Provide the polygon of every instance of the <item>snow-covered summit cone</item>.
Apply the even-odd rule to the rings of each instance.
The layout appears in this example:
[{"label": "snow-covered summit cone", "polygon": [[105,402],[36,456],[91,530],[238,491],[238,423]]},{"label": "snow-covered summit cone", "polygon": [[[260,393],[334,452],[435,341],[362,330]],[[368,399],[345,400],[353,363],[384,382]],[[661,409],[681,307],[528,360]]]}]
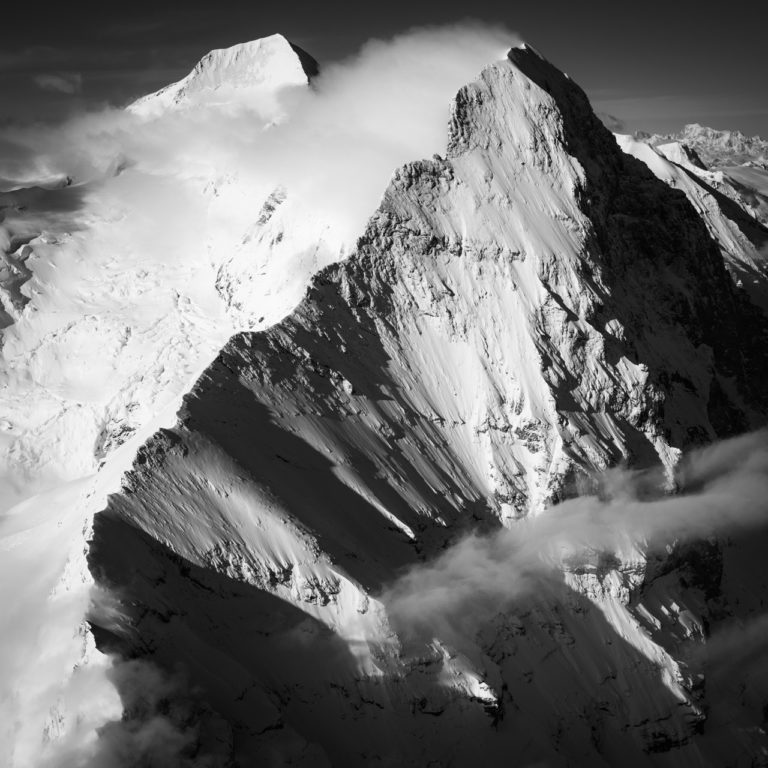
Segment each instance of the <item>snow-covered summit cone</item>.
[{"label": "snow-covered summit cone", "polygon": [[[648,755],[673,751],[658,765],[701,765],[694,735],[702,714],[663,638],[652,642],[629,591],[643,580],[644,560],[613,557],[602,576],[581,574],[581,592],[557,584],[488,622],[469,627],[465,654],[444,651],[439,638],[417,658],[402,658],[376,591],[402,568],[437,553],[465,528],[511,526],[566,493],[580,471],[619,462],[674,464],[681,448],[765,422],[766,320],[732,283],[717,245],[686,198],[621,151],[576,85],[531,49],[521,46],[459,91],[452,105],[447,154],[400,167],[349,260],[322,270],[297,310],[267,331],[235,335],[188,395],[176,426],[160,432],[143,447],[122,491],[95,520],[90,565],[95,577],[124,600],[124,627],[104,621],[112,648],[169,667],[182,662],[194,685],[231,728],[234,759],[248,765],[277,755],[303,765],[476,764],[479,743],[486,766],[507,765],[512,753],[524,764],[649,765]],[[646,610],[678,615],[663,602]]]},{"label": "snow-covered summit cone", "polygon": [[279,33],[268,37],[212,51],[205,55],[185,78],[137,100],[127,108],[136,114],[152,116],[170,109],[182,109],[198,105],[223,105],[231,103],[253,106],[265,101],[269,102],[278,91],[287,87],[304,86],[319,72],[317,62],[307,53]]}]

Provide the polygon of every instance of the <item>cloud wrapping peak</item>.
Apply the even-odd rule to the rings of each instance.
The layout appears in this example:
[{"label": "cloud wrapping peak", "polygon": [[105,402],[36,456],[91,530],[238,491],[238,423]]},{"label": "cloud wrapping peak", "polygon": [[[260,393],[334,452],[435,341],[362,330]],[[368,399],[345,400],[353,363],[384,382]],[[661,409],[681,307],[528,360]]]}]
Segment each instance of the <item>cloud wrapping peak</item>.
[{"label": "cloud wrapping peak", "polygon": [[[450,101],[463,85],[473,80],[486,65],[503,58],[519,37],[507,30],[472,24],[448,27],[416,29],[387,41],[371,40],[353,58],[324,67],[311,88],[289,87],[278,93],[279,116],[255,105],[208,105],[179,113],[167,113],[153,119],[113,109],[83,114],[59,127],[9,128],[0,134],[0,178],[25,180],[69,176],[77,182],[105,175],[123,159],[155,173],[249,176],[273,187],[280,185],[341,230],[348,241],[359,235],[382,195],[393,172],[404,163],[424,158],[445,150]],[[78,84],[61,76],[45,76],[37,83],[42,87],[74,90]],[[20,169],[19,148],[26,157],[26,168]],[[15,153],[3,156],[3,140]]]}]

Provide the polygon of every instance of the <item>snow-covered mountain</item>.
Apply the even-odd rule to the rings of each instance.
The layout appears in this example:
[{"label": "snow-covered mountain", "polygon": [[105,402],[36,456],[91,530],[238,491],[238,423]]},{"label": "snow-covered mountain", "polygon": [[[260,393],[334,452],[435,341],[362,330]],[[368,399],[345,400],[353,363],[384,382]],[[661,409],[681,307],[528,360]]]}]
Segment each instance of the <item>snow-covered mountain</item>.
[{"label": "snow-covered mountain", "polygon": [[[605,130],[578,86],[525,44],[487,67],[454,95],[444,150],[396,169],[353,248],[290,187],[228,168],[127,163],[109,180],[84,190],[75,230],[67,234],[41,234],[8,247],[4,390],[8,473],[53,466],[68,483],[16,506],[2,540],[10,565],[56,559],[16,601],[32,604],[43,635],[6,625],[7,637],[21,637],[5,666],[3,757],[10,765],[509,765],[655,765],[759,764],[766,749],[761,666],[744,667],[759,652],[760,608],[768,587],[762,568],[766,441],[761,433],[699,458],[703,476],[681,460],[682,452],[765,425],[768,324],[764,246],[767,230],[738,195],[723,192],[684,145],[653,148]],[[279,35],[205,57],[187,78],[131,106],[132,118],[171,127],[213,109],[217,121],[251,108],[257,136],[290,119],[283,88],[306,88],[312,61]],[[665,522],[637,529],[621,509],[655,510],[676,486],[691,530]],[[165,191],[184,198],[162,239],[136,237]],[[123,194],[143,174],[156,174],[161,194],[147,201]],[[729,648],[729,634],[753,619],[727,664],[702,648]],[[582,493],[587,512],[570,528],[567,500]],[[718,477],[735,472],[734,493],[722,497]],[[529,543],[505,555],[506,534]]]},{"label": "snow-covered mountain", "polygon": [[293,86],[304,87],[318,72],[317,62],[308,54],[278,33],[269,37],[213,51],[207,54],[185,78],[139,99],[129,106],[130,111],[143,115],[165,114],[169,109],[180,110],[215,104],[238,110],[248,106],[262,110],[266,107],[275,110],[274,96],[282,89]]}]

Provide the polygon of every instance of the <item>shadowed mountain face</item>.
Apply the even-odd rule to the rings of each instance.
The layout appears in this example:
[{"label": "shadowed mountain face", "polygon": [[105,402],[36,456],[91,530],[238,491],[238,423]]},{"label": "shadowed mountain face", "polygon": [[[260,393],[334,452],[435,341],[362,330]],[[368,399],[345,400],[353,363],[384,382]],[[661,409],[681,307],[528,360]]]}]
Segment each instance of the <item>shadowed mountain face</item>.
[{"label": "shadowed mountain face", "polygon": [[[447,154],[399,168],[351,257],[316,276],[305,299],[289,317],[265,332],[235,335],[186,398],[176,427],[156,434],[141,450],[121,492],[96,519],[89,562],[96,581],[114,593],[123,609],[120,619],[92,617],[101,647],[169,669],[181,664],[201,715],[178,764],[232,765],[508,765],[512,753],[521,765],[718,765],[699,744],[709,705],[696,667],[681,664],[677,617],[682,604],[698,625],[725,620],[712,612],[730,565],[716,546],[669,547],[650,569],[642,547],[606,558],[596,573],[577,581],[547,575],[537,590],[453,638],[413,638],[390,622],[382,592],[405,568],[434,557],[469,530],[491,531],[537,513],[573,493],[588,472],[621,463],[672,468],[683,449],[765,424],[768,321],[728,276],[721,252],[684,194],[662,183],[641,163],[621,151],[575,84],[525,46],[488,68],[453,100]],[[717,726],[722,749],[757,754],[762,745],[756,705],[734,701],[744,727]],[[719,563],[709,580],[689,574]]]}]

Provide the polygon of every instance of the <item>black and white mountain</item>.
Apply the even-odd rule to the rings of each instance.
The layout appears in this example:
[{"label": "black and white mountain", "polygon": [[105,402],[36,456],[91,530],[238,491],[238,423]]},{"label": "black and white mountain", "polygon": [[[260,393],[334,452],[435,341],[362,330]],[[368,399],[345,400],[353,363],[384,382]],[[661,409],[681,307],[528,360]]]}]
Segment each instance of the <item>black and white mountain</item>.
[{"label": "black and white mountain", "polygon": [[[732,170],[713,170],[710,146],[762,165],[761,144],[693,129],[657,142],[613,135],[600,123],[580,87],[524,43],[459,88],[446,111],[447,144],[430,158],[415,157],[396,170],[354,238],[289,185],[210,162],[161,167],[134,161],[111,166],[102,180],[51,192],[81,195],[76,228],[38,231],[15,197],[9,202],[5,227],[24,241],[8,242],[3,273],[3,463],[7,475],[32,477],[41,491],[14,506],[1,541],[11,563],[45,563],[17,593],[35,619],[27,630],[21,610],[4,619],[14,646],[5,661],[1,758],[9,765],[266,766],[476,766],[762,766],[768,749],[763,649],[766,525],[768,325],[767,230],[760,196],[747,200]],[[293,94],[313,88],[315,61],[280,35],[208,54],[188,77],[127,108],[137,126],[258,115],[264,136],[292,120]],[[160,242],[141,236],[148,201],[123,193],[150,175],[160,194],[184,195]]]}]

